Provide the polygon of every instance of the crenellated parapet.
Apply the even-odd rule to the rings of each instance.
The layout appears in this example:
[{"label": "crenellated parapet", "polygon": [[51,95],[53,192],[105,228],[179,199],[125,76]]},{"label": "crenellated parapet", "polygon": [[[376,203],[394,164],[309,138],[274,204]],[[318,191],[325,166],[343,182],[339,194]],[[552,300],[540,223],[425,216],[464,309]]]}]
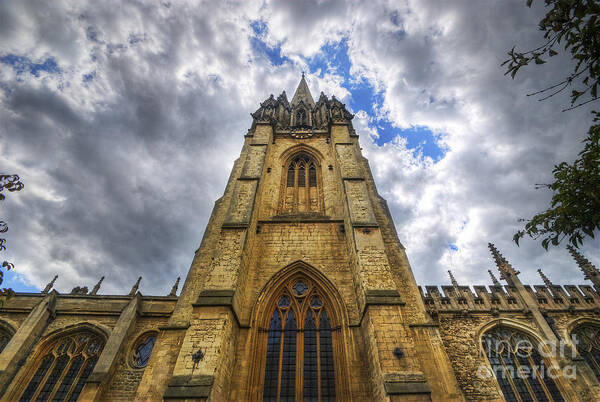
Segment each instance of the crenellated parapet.
[{"label": "crenellated parapet", "polygon": [[[534,306],[526,306],[518,296],[514,287],[508,286],[483,285],[475,286],[443,286],[419,286],[424,303],[428,312],[434,316],[441,313],[478,313],[525,312]],[[525,289],[530,293],[537,307],[542,310],[559,312],[600,311],[600,295],[591,285],[555,285],[551,288],[545,285],[525,285]]]},{"label": "crenellated parapet", "polygon": [[502,279],[509,284],[503,286],[490,269],[488,272],[493,284],[488,286],[461,286],[456,280],[451,271],[448,271],[451,285],[419,287],[427,311],[434,317],[441,313],[458,313],[462,314],[492,312],[495,316],[501,312],[521,312],[529,314],[536,311],[545,314],[552,312],[593,312],[600,315],[600,289],[594,280],[597,269],[583,256],[571,248],[569,250],[584,273],[584,279],[593,281],[595,286],[587,285],[556,285],[547,277],[541,269],[537,270],[544,285],[523,285],[518,277],[519,271],[515,270],[491,242],[488,246]]}]

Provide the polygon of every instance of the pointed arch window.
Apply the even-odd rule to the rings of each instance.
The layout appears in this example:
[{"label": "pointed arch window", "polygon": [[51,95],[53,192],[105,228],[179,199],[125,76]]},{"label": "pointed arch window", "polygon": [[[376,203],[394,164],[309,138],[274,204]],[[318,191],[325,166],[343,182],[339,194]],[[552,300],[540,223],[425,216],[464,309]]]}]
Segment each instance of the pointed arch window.
[{"label": "pointed arch window", "polygon": [[586,361],[600,382],[600,326],[589,324],[585,324],[580,326],[579,326],[572,332],[571,336],[576,342],[576,347],[579,353]]},{"label": "pointed arch window", "polygon": [[95,365],[104,346],[104,339],[91,332],[80,332],[75,334],[62,337],[54,341],[46,348],[37,365],[19,401],[41,400],[76,401]]},{"label": "pointed arch window", "polygon": [[336,397],[333,348],[332,343],[332,326],[327,312],[329,307],[324,303],[319,291],[310,280],[303,278],[295,278],[286,283],[273,309],[268,330],[265,372],[263,392],[263,401],[292,401],[297,400],[334,401]]},{"label": "pointed arch window", "polygon": [[285,184],[282,190],[283,195],[281,205],[281,212],[289,214],[302,213],[320,213],[322,208],[320,184],[318,170],[318,166],[312,157],[303,153],[294,157],[287,166],[285,180]]},{"label": "pointed arch window", "polygon": [[496,327],[482,336],[482,347],[489,361],[494,375],[500,387],[506,401],[564,401],[552,377],[548,367],[539,352],[537,342],[530,337],[518,331],[503,327]]}]

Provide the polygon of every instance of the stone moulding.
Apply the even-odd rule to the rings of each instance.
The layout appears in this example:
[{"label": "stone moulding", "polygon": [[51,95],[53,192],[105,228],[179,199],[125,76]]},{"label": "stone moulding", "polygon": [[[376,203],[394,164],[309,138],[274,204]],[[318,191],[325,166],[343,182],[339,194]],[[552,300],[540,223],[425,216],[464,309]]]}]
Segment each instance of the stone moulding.
[{"label": "stone moulding", "polygon": [[223,307],[228,307],[231,311],[236,323],[239,328],[248,328],[248,326],[241,324],[238,317],[233,305],[233,298],[236,291],[228,289],[219,290],[213,289],[209,289],[201,292],[196,302],[191,305],[194,307],[205,307],[209,306],[216,307],[218,306]]},{"label": "stone moulding", "polygon": [[371,305],[403,305],[405,304],[402,300],[398,291],[394,289],[388,290],[383,290],[374,289],[370,290],[366,290],[365,295],[366,306]]},{"label": "stone moulding", "polygon": [[205,398],[209,397],[214,381],[214,376],[210,375],[182,375],[172,377],[163,396],[164,399],[182,399]]},{"label": "stone moulding", "polygon": [[249,224],[247,223],[227,222],[226,222],[222,224],[222,229],[244,229],[248,228]]},{"label": "stone moulding", "polygon": [[384,386],[385,390],[388,395],[413,394],[431,394],[431,390],[427,382],[407,382],[385,381]]},{"label": "stone moulding", "polygon": [[233,306],[233,297],[235,293],[233,290],[212,290],[208,289],[201,292],[194,306]]},{"label": "stone moulding", "polygon": [[171,330],[186,330],[190,327],[190,323],[188,322],[182,322],[178,323],[168,324],[164,326],[159,326],[158,329],[162,331],[163,329],[164,331]]},{"label": "stone moulding", "polygon": [[352,227],[357,228],[379,228],[379,226],[377,223],[359,222],[354,222],[356,223],[352,223]]},{"label": "stone moulding", "polygon": [[423,374],[419,373],[391,373],[384,376],[384,386],[385,390],[388,395],[413,394],[430,394],[431,390]]}]

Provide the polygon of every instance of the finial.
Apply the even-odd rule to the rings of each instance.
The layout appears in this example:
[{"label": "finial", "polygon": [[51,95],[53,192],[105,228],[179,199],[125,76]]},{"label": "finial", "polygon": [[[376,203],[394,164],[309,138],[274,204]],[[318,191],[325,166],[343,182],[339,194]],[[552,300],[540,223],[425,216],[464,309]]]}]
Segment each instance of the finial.
[{"label": "finial", "polygon": [[41,293],[46,294],[53,288],[54,284],[58,277],[58,275],[55,275],[53,279],[49,282]]},{"label": "finial", "polygon": [[501,274],[501,279],[506,279],[512,274],[517,275],[521,272],[515,270],[496,248],[492,243],[488,243],[488,246],[491,252],[497,266]]},{"label": "finial", "polygon": [[102,283],[105,277],[103,276],[102,276],[96,285],[95,285],[90,293],[90,295],[96,295],[101,286]]},{"label": "finial", "polygon": [[171,290],[171,291],[168,296],[175,297],[177,292],[179,283],[180,281],[180,277],[177,277],[176,281]]},{"label": "finial", "polygon": [[448,272],[451,282],[454,288],[458,289],[459,288],[459,284],[458,283],[454,277],[451,271],[451,270],[446,271]]},{"label": "finial", "polygon": [[137,280],[136,282],[129,293],[129,296],[132,296],[136,294],[138,290],[140,282],[141,282],[142,278],[142,276],[140,276]]},{"label": "finial", "polygon": [[542,279],[547,288],[552,290],[554,287],[555,286],[543,272],[541,269],[538,269],[537,271]]},{"label": "finial", "polygon": [[490,276],[494,286],[499,286],[501,287],[502,285],[494,275],[492,271],[490,270],[488,270],[488,272]]},{"label": "finial", "polygon": [[302,72],[302,78],[306,77],[305,76],[305,72],[303,70]]},{"label": "finial", "polygon": [[566,245],[568,250],[584,274],[586,279],[591,280],[591,278],[599,274],[598,269],[588,260],[574,248],[570,245]]}]

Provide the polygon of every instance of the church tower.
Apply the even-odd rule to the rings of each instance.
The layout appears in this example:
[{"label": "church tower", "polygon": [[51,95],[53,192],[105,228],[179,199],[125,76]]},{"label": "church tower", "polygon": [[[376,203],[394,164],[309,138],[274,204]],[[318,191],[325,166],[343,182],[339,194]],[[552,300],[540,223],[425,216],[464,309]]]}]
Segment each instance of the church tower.
[{"label": "church tower", "polygon": [[201,243],[196,252],[180,296],[168,323],[160,328],[157,341],[136,393],[137,400],[175,399],[276,401],[309,400],[387,400],[392,401],[463,400],[436,324],[428,316],[403,247],[399,240],[386,202],[378,194],[367,160],[363,156],[352,123],[353,116],[339,100],[321,93],[316,103],[303,76],[290,102],[285,93],[267,98],[253,114],[252,126],[244,137],[243,150],[234,165],[223,196],[217,200]]}]

